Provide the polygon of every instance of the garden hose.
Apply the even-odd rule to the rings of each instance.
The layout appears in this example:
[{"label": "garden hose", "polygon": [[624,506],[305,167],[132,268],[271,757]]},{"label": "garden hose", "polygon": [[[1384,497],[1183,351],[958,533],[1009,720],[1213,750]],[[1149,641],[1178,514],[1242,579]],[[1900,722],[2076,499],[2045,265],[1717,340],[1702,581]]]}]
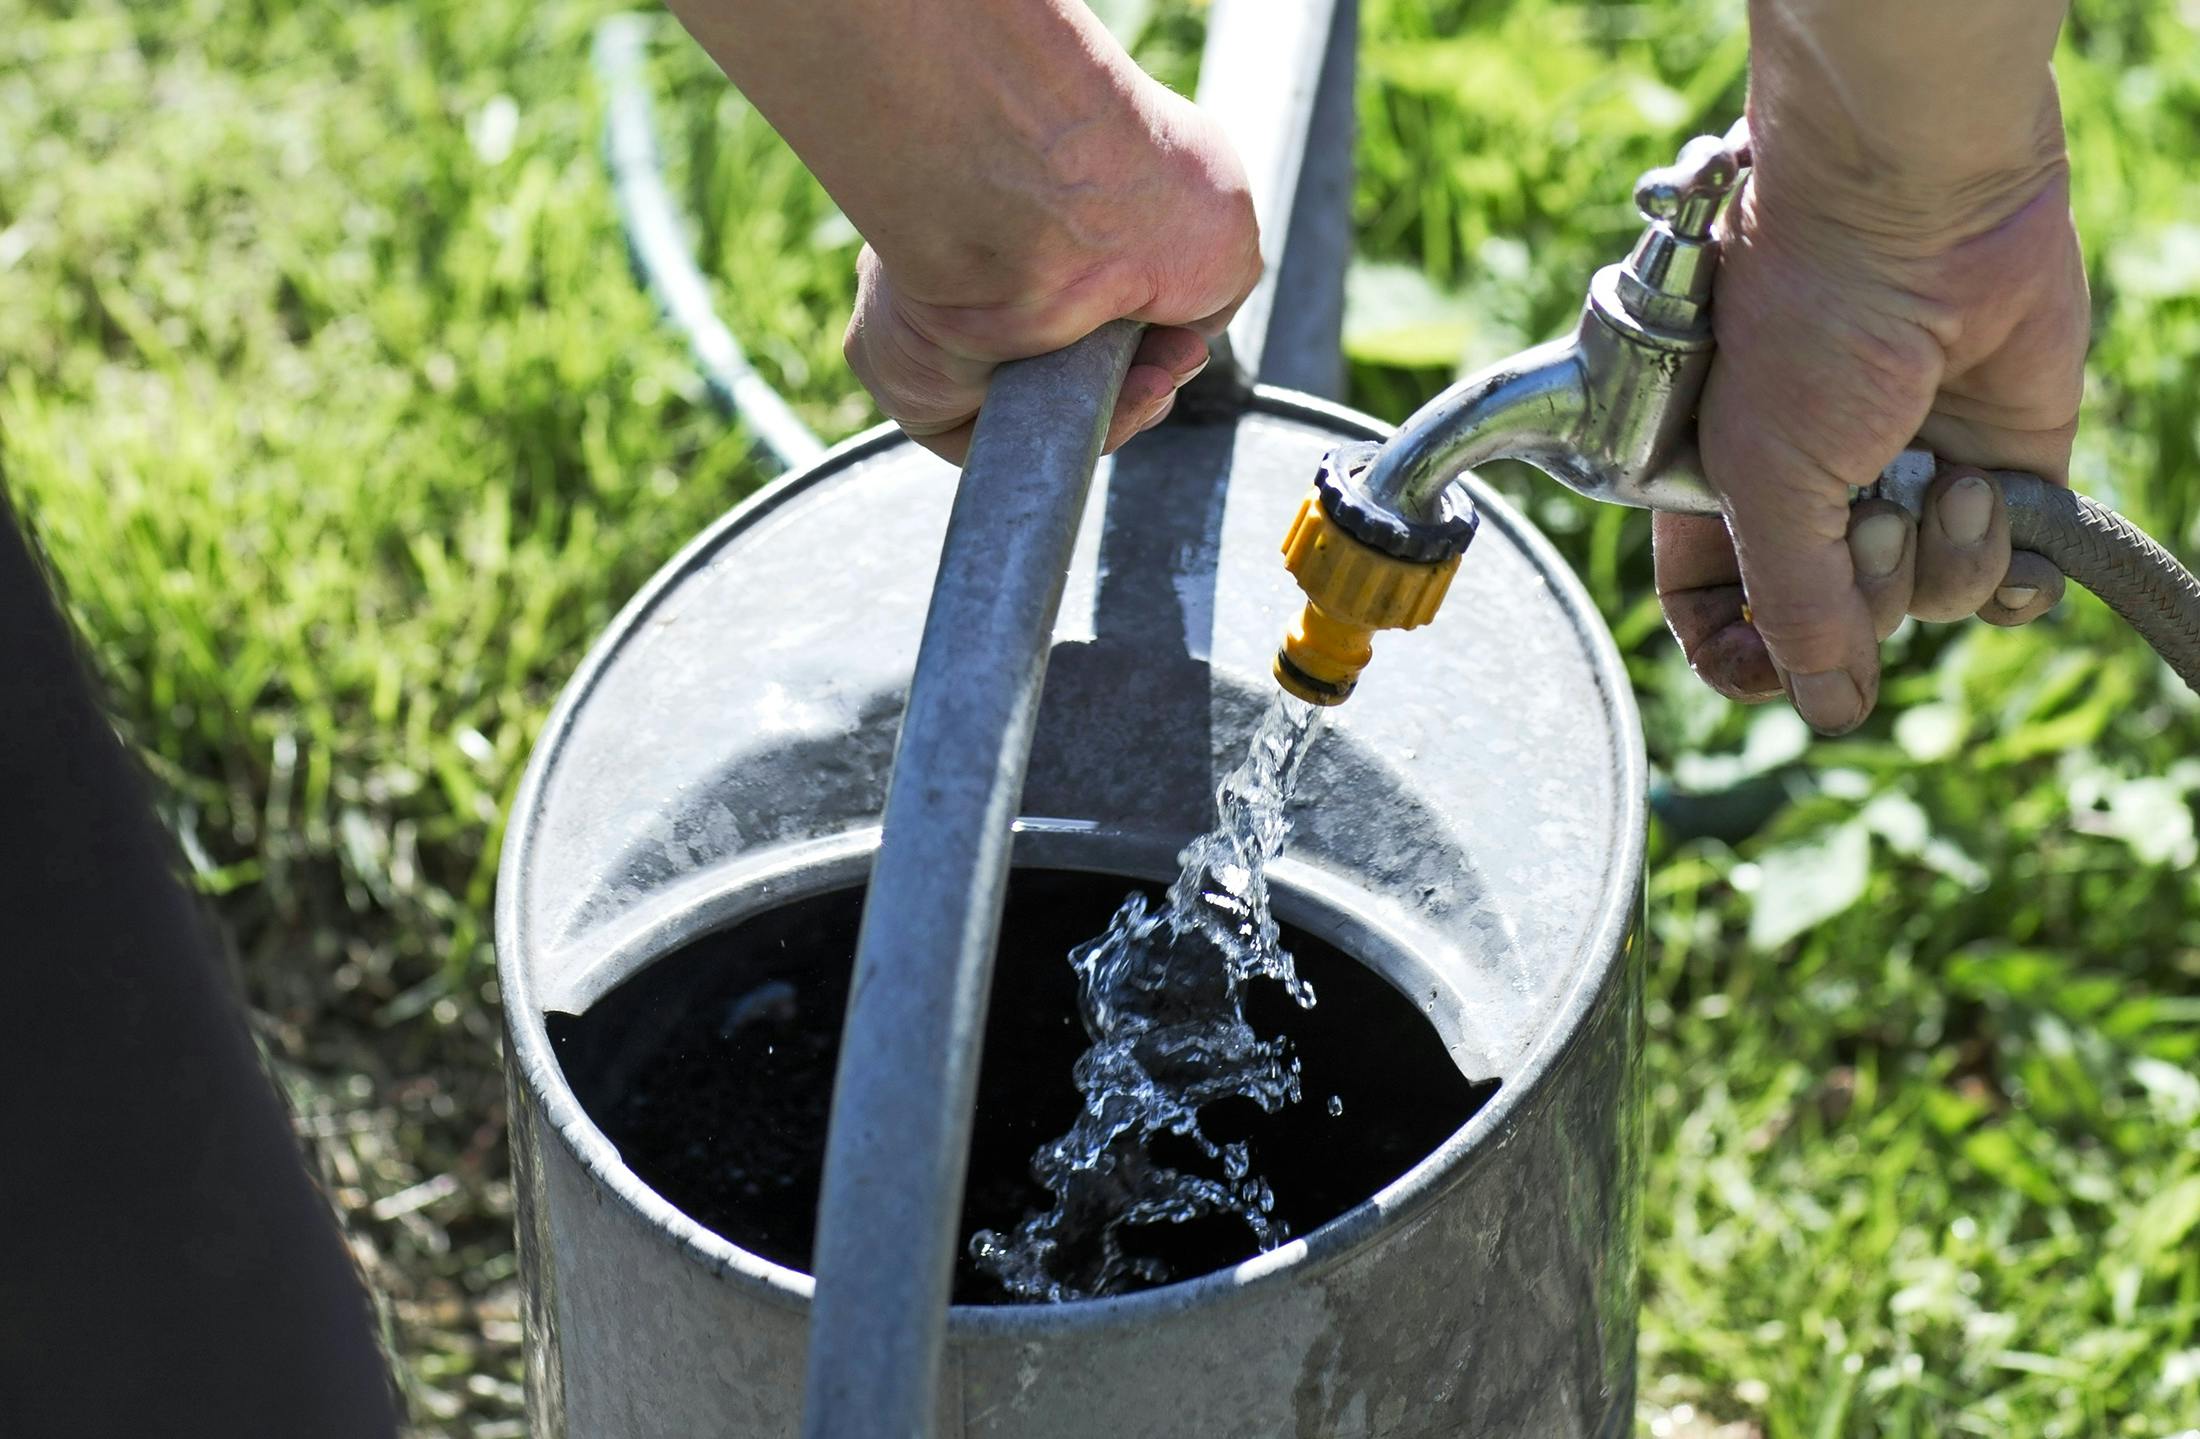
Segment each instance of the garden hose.
[{"label": "garden hose", "polygon": [[822,456],[826,447],[750,363],[737,340],[713,307],[709,284],[693,258],[662,171],[643,61],[649,21],[635,13],[605,18],[594,33],[593,62],[606,94],[605,148],[618,213],[636,271],[669,320],[686,339],[693,363],[717,405],[740,420],[782,471],[798,470]]},{"label": "garden hose", "polygon": [[[2122,515],[2095,500],[2027,473],[1997,473],[2009,517],[2012,548],[2041,554],[2071,580],[2085,587],[2124,620],[2195,693],[2200,693],[2200,581],[2161,544]],[[1935,467],[1929,452],[1909,451],[1887,470],[1878,491],[1916,513]]]},{"label": "garden hose", "polygon": [[2026,484],[2006,488],[2014,546],[2041,554],[2099,598],[2130,625],[2195,693],[2200,693],[2200,581],[2155,540],[2123,516],[2089,498],[2025,475]]}]

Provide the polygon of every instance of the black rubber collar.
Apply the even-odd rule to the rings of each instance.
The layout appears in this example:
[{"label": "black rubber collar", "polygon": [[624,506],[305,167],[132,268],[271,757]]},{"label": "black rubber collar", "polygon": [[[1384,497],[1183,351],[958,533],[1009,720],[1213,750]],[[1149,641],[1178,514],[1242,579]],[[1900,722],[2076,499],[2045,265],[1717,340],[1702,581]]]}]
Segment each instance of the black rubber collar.
[{"label": "black rubber collar", "polygon": [[1440,518],[1423,523],[1368,501],[1359,481],[1380,450],[1373,443],[1357,442],[1337,447],[1325,456],[1314,483],[1325,512],[1340,528],[1357,539],[1396,558],[1419,563],[1440,563],[1464,552],[1477,532],[1479,519],[1470,497],[1455,486],[1446,493]]}]

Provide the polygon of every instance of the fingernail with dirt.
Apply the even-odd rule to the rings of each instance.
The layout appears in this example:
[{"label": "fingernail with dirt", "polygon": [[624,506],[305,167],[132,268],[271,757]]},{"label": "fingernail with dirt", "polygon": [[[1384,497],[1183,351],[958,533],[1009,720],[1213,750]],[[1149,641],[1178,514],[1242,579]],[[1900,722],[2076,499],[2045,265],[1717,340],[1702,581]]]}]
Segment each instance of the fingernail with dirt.
[{"label": "fingernail with dirt", "polygon": [[1793,674],[1788,677],[1789,692],[1798,711],[1808,724],[1825,736],[1838,736],[1854,729],[1864,718],[1864,704],[1859,686],[1844,670],[1832,670],[1808,674]]},{"label": "fingernail with dirt", "polygon": [[1939,503],[1938,512],[1943,533],[1957,546],[1967,548],[1980,542],[1985,536],[1991,523],[1993,495],[1988,482],[1979,476],[1966,476],[1950,487]]},{"label": "fingernail with dirt", "polygon": [[2036,599],[2039,592],[2035,586],[2005,586],[1996,591],[1995,600],[2002,608],[2013,611],[2020,611],[2032,604]]},{"label": "fingernail with dirt", "polygon": [[1859,522],[1850,537],[1850,548],[1858,572],[1866,578],[1877,580],[1891,576],[1900,563],[1907,542],[1908,524],[1900,517],[1890,513],[1879,513],[1868,516]]}]

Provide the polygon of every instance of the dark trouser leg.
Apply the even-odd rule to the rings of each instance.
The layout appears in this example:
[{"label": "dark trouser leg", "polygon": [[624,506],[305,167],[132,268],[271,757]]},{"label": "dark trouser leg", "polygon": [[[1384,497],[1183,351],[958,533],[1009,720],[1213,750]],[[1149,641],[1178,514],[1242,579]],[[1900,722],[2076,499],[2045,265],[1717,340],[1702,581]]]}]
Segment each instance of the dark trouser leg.
[{"label": "dark trouser leg", "polygon": [[395,1432],[394,1401],[360,1280],[304,1167],[284,1109],[259,1066],[241,1009],[195,902],[175,876],[172,846],[151,812],[136,765],[100,711],[59,612],[0,496],[0,1434],[36,1439],[206,1435],[232,1439],[381,1439]]}]

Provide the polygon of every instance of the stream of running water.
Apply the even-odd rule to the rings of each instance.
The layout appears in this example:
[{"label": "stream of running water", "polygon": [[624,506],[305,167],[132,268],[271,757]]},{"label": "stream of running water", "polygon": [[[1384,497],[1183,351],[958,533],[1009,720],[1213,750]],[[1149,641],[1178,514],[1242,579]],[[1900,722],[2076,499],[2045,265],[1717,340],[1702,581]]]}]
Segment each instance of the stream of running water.
[{"label": "stream of running water", "polygon": [[[1319,708],[1279,692],[1253,736],[1247,757],[1217,788],[1218,824],[1179,853],[1180,871],[1158,910],[1137,892],[1126,898],[1103,933],[1070,952],[1090,1046],[1072,1071],[1084,1107],[1069,1131],[1034,1154],[1032,1172],[1054,1197],[1052,1209],[1028,1215],[1011,1234],[981,1229],[969,1242],[975,1262],[1019,1299],[1053,1302],[1125,1292],[1172,1279],[1163,1261],[1125,1250],[1126,1228],[1233,1214],[1245,1223],[1261,1251],[1289,1238],[1245,1143],[1216,1143],[1201,1130],[1201,1107],[1224,1099],[1248,1098],[1270,1114],[1301,1099],[1299,1064],[1286,1040],[1260,1038],[1246,1022],[1241,991],[1253,979],[1278,982],[1303,1009],[1316,1001],[1281,944],[1269,904],[1267,868],[1283,850],[1290,827],[1285,813],[1301,762],[1319,729]],[[1157,1141],[1186,1160],[1177,1164],[1157,1154]]]}]

